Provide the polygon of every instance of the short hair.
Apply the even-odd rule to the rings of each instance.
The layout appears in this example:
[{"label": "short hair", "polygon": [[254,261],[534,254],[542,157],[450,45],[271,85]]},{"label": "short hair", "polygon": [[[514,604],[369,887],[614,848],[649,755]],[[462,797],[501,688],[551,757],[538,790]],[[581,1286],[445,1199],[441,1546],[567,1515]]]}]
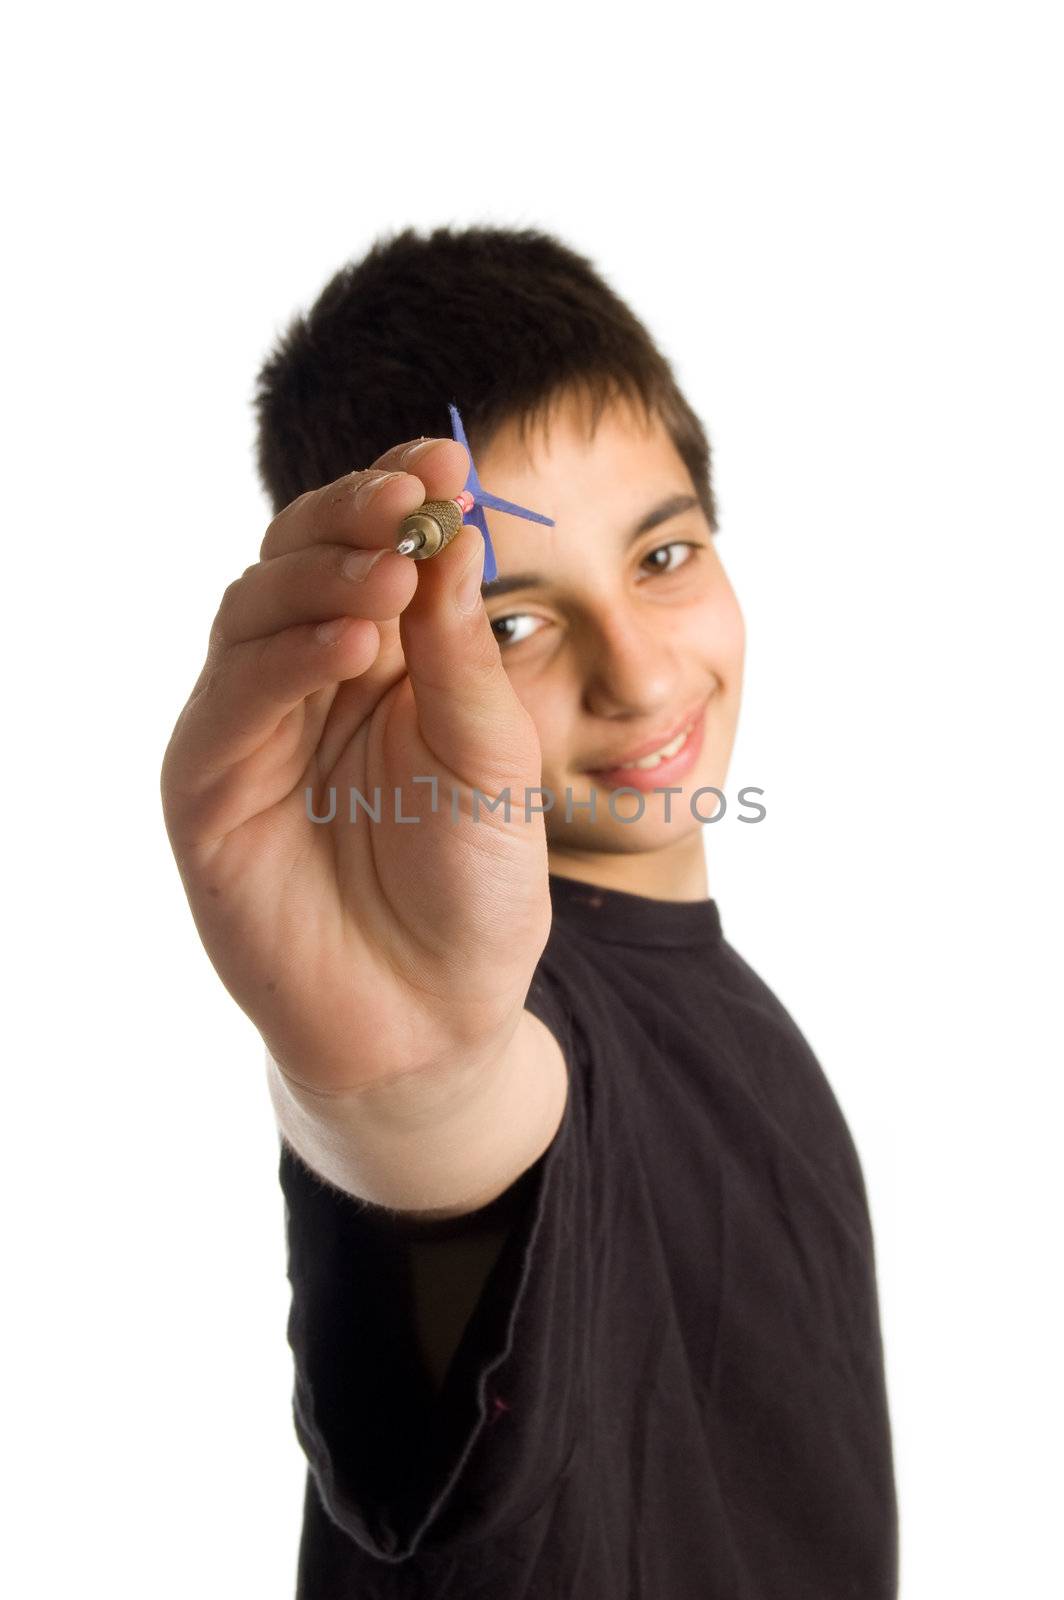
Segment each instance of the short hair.
[{"label": "short hair", "polygon": [[549,432],[550,411],[564,396],[575,393],[590,402],[590,437],[605,408],[620,399],[640,407],[645,419],[659,418],[684,462],[712,531],[718,529],[707,432],[679,389],[671,367],[644,326],[586,258],[544,231],[476,225],[457,231],[445,225],[423,236],[411,228],[378,239],[362,260],[345,266],[330,280],[308,312],[296,316],[260,369],[256,394],[258,473],[276,512],[302,493],[369,465],[390,446],[410,438],[451,435],[448,401],[458,405],[474,459],[505,423],[516,422],[522,442],[537,423]]}]

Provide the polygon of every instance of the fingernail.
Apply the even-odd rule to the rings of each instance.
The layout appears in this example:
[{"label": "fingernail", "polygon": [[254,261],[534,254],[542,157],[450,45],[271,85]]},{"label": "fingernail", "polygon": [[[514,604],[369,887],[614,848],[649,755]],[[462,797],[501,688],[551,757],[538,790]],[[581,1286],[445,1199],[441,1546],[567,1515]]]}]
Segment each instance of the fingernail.
[{"label": "fingernail", "polygon": [[428,439],[412,446],[405,451],[400,459],[400,463],[404,468],[407,463],[413,461],[433,447],[438,441],[434,439]]},{"label": "fingernail", "polygon": [[369,504],[383,485],[387,482],[403,474],[393,471],[380,474],[361,483],[355,492],[354,503],[357,509],[361,509]]},{"label": "fingernail", "polygon": [[456,586],[455,601],[458,610],[465,615],[472,614],[481,603],[481,585],[483,570],[484,552],[483,539],[477,536],[477,551],[463,571]]},{"label": "fingernail", "polygon": [[356,582],[364,580],[381,557],[389,553],[387,549],[352,551],[343,561],[341,571],[345,578]]},{"label": "fingernail", "polygon": [[317,638],[323,643],[328,644],[336,642],[346,630],[351,620],[348,616],[318,624],[316,631]]}]

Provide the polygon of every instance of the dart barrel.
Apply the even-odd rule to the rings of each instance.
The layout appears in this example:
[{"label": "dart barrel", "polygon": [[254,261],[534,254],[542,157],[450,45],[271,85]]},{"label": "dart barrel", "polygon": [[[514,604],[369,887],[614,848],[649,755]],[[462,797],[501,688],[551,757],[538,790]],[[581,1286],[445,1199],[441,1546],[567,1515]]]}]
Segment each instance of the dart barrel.
[{"label": "dart barrel", "polygon": [[470,493],[463,491],[456,499],[426,501],[417,511],[404,518],[400,525],[396,548],[398,553],[409,554],[416,560],[425,559],[435,555],[454,539],[462,527],[464,514],[473,508],[474,500]]}]

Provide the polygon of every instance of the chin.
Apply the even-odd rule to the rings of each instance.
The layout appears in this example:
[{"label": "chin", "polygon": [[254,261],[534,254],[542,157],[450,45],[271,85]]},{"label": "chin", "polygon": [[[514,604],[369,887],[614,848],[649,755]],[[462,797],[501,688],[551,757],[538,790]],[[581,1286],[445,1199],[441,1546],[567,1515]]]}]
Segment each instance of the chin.
[{"label": "chin", "polygon": [[[557,796],[555,811],[546,815],[548,845],[558,850],[635,854],[675,846],[688,837],[701,834],[706,826],[691,810],[691,795],[700,787],[716,787],[726,793],[723,782],[712,774],[697,774],[681,785],[681,793],[669,795],[644,793],[642,815],[637,816],[639,805],[636,795],[624,792],[615,802],[616,817],[610,812],[608,791],[595,789],[595,821],[588,812],[575,806],[572,823],[565,820],[563,783],[555,788],[545,780],[543,784]],[[569,780],[575,801],[590,797],[590,783],[585,775],[582,783],[578,776]],[[714,808],[714,796],[702,796],[698,807],[708,816]],[[666,801],[670,806],[669,821],[665,816]]]}]

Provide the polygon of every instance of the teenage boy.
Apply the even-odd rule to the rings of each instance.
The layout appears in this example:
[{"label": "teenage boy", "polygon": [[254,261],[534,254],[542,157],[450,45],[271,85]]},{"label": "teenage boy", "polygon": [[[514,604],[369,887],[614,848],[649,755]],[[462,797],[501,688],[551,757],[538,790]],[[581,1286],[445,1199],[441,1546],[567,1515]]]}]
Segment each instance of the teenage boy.
[{"label": "teenage boy", "polygon": [[[702,828],[721,803],[739,708],[744,636],[740,610],[718,557],[708,441],[649,334],[582,256],[532,229],[399,233],[335,278],[264,365],[258,399],[261,474],[276,509],[256,563],[225,591],[200,677],[170,739],[161,774],[166,822],[199,931],[222,980],[262,1033],[282,1142],[298,1434],[309,1461],[298,1596],[697,1600],[876,1600],[896,1594],[896,1506],[869,1212],[857,1154],[830,1086],[789,1014],[728,943],[708,887]],[[553,519],[550,527],[490,514],[499,577],[482,585],[483,541],[474,527],[420,563],[393,552],[400,520],[427,499],[458,495],[470,458],[448,435],[447,401],[457,403],[484,486]]]}]

